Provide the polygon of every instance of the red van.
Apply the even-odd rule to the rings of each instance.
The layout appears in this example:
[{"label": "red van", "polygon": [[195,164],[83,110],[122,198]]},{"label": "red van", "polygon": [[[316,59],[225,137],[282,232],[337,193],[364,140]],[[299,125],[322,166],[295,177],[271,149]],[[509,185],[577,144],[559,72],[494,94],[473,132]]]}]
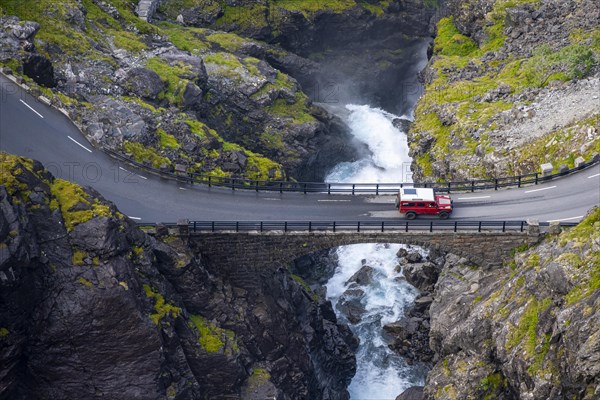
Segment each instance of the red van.
[{"label": "red van", "polygon": [[401,188],[396,198],[395,204],[401,214],[404,214],[407,219],[414,219],[419,215],[437,215],[442,219],[448,219],[452,211],[452,201],[449,195],[435,195],[434,190],[429,188]]}]

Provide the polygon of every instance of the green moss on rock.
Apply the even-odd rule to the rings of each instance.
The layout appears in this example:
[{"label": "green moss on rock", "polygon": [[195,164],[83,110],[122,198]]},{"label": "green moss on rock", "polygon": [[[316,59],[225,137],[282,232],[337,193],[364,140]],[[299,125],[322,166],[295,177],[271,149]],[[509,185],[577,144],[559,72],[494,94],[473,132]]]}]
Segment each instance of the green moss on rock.
[{"label": "green moss on rock", "polygon": [[181,308],[177,307],[172,304],[166,302],[162,294],[158,292],[153,290],[148,284],[143,285],[146,296],[150,298],[154,299],[154,308],[156,312],[149,316],[153,323],[160,327],[161,321],[164,317],[169,316],[173,318],[177,318],[181,312]]},{"label": "green moss on rock", "polygon": [[110,217],[112,214],[109,206],[104,204],[100,203],[98,199],[93,199],[79,186],[66,180],[56,179],[50,185],[51,191],[56,199],[68,232],[70,231],[77,225],[86,222],[95,217]]},{"label": "green moss on rock", "polygon": [[237,353],[239,350],[234,332],[229,330],[218,327],[203,317],[198,315],[190,315],[190,320],[196,328],[199,335],[198,342],[205,351],[209,353],[215,353],[224,350],[226,354]]}]

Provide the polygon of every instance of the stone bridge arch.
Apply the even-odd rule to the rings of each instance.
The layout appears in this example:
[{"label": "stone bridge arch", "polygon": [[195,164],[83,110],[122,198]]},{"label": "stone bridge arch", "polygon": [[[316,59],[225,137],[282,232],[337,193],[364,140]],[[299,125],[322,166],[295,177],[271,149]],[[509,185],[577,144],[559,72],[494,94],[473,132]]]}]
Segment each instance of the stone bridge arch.
[{"label": "stone bridge arch", "polygon": [[396,243],[418,245],[428,248],[445,252],[451,252],[464,257],[485,268],[491,268],[501,265],[511,251],[520,245],[538,241],[538,235],[532,236],[525,232],[375,232],[260,232],[217,232],[213,233],[193,233],[189,238],[191,247],[207,260],[210,268],[218,269],[220,273],[225,273],[232,279],[246,282],[255,281],[258,276],[257,272],[289,265],[297,258],[317,251],[346,245],[364,243]]}]

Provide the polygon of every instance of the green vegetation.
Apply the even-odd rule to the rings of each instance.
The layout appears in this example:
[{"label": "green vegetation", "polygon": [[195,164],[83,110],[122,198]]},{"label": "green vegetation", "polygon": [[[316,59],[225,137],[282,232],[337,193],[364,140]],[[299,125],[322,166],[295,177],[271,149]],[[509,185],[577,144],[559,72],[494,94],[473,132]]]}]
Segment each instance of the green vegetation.
[{"label": "green vegetation", "polygon": [[536,333],[538,324],[539,315],[547,309],[551,304],[551,298],[545,298],[542,302],[538,302],[536,298],[532,296],[528,301],[527,305],[521,316],[516,329],[511,330],[506,342],[506,348],[510,351],[522,342],[525,337],[526,341],[524,347],[527,355],[530,357],[534,356],[536,353],[535,349],[538,343],[538,338]]},{"label": "green vegetation", "polygon": [[82,250],[78,249],[74,249],[72,253],[72,264],[75,266],[83,266],[85,262],[83,261],[88,257],[88,253]]},{"label": "green vegetation", "polygon": [[495,372],[481,379],[480,383],[480,387],[482,391],[483,400],[492,400],[496,399],[506,386],[506,380],[501,372]]},{"label": "green vegetation", "polygon": [[80,186],[62,179],[56,179],[50,184],[51,191],[56,199],[57,203],[50,203],[59,206],[67,231],[71,231],[76,225],[86,222],[95,217],[110,217],[112,214],[109,206],[103,204],[97,199],[92,199]]},{"label": "green vegetation", "polygon": [[140,143],[135,142],[125,141],[123,145],[125,152],[131,154],[134,160],[141,163],[149,163],[152,167],[156,168],[160,168],[164,164],[170,167],[171,162],[168,158],[161,156],[153,149],[146,147]]},{"label": "green vegetation", "polygon": [[159,144],[162,149],[168,148],[169,149],[177,149],[181,146],[177,140],[173,135],[169,134],[165,131],[163,129],[159,128],[157,132],[159,136]]},{"label": "green vegetation", "polygon": [[310,287],[300,276],[293,274],[291,276],[293,279],[295,281],[307,292],[314,301],[318,301],[319,297],[318,296]]},{"label": "green vegetation", "polygon": [[0,330],[0,338],[2,338],[8,336],[10,332],[9,331],[7,328],[3,327],[1,327]]},{"label": "green vegetation", "polygon": [[224,6],[224,14],[216,21],[217,27],[224,27],[234,25],[236,25],[240,31],[249,30],[254,30],[259,29],[268,25],[267,16],[267,6],[260,4],[253,4],[249,5],[242,5],[234,7],[228,6]]},{"label": "green vegetation", "polygon": [[161,326],[161,321],[164,317],[169,316],[173,318],[177,318],[181,312],[181,308],[175,306],[169,303],[166,303],[164,298],[161,293],[154,291],[149,285],[145,284],[143,286],[146,296],[154,299],[154,308],[157,313],[150,314],[150,318],[157,326]]},{"label": "green vegetation", "polygon": [[438,23],[437,28],[437,34],[434,45],[434,51],[438,54],[444,56],[467,56],[471,55],[478,50],[477,44],[470,38],[461,34],[455,26],[451,17],[442,18]]},{"label": "green vegetation", "polygon": [[[484,29],[487,37],[481,46],[458,30],[450,16],[439,21],[434,46],[435,55],[432,66],[436,74],[432,82],[427,85],[425,93],[419,102],[415,113],[417,117],[411,129],[415,139],[412,143],[417,143],[421,132],[428,132],[434,139],[431,157],[416,156],[415,163],[426,176],[433,175],[432,160],[443,160],[451,154],[456,167],[469,172],[472,178],[488,178],[489,174],[482,165],[461,163],[463,156],[473,155],[478,145],[483,146],[486,152],[493,151],[486,134],[474,138],[471,132],[497,129],[496,117],[502,112],[513,108],[514,104],[503,100],[483,101],[484,96],[502,87],[503,93],[518,94],[529,88],[543,87],[553,80],[565,81],[587,76],[600,57],[600,29],[589,32],[575,31],[571,33],[571,44],[556,50],[546,46],[538,47],[531,58],[520,58],[510,55],[503,61],[484,62],[480,59],[489,52],[498,50],[504,43],[504,25],[507,18],[507,9],[526,3],[537,5],[540,0],[499,0],[494,3],[494,9],[486,15],[487,23]],[[515,152],[514,157],[519,159],[517,168],[519,173],[533,171],[532,165],[549,155],[552,159],[573,165],[574,160],[573,151],[582,145],[565,146],[573,137],[578,137],[572,130],[568,132],[557,132],[558,140],[550,149],[543,148],[551,137],[541,138],[526,146],[524,151]],[[479,69],[479,75],[468,80],[454,80],[457,71],[468,66]],[[439,121],[440,109],[453,116],[452,121]],[[596,143],[586,152],[590,154],[600,148],[600,143]],[[448,147],[450,142],[463,144],[452,149]],[[444,176],[445,180],[453,176]]]},{"label": "green vegetation", "polygon": [[260,368],[254,368],[251,374],[248,378],[247,384],[248,388],[252,391],[256,389],[268,381],[271,377],[268,371],[264,369]]},{"label": "green vegetation", "polygon": [[183,95],[189,80],[183,77],[190,77],[190,68],[188,65],[178,62],[174,66],[159,58],[149,58],[145,67],[157,73],[163,81],[167,82],[168,86],[165,90],[158,95],[159,99],[165,99],[174,104],[179,105],[183,103]]},{"label": "green vegetation", "polygon": [[211,42],[216,43],[225,50],[233,52],[237,51],[244,43],[248,42],[250,40],[244,39],[237,35],[232,33],[215,33],[206,37],[207,40]]},{"label": "green vegetation", "polygon": [[225,348],[225,352],[229,354],[239,352],[239,348],[237,344],[234,332],[229,330],[218,327],[213,324],[201,316],[197,315],[190,315],[190,320],[196,328],[199,334],[198,341],[202,348],[209,353],[215,353],[220,351]]},{"label": "green vegetation", "polygon": [[124,31],[120,31],[114,38],[114,43],[116,47],[121,48],[133,53],[138,53],[143,50],[147,49],[147,45],[139,40],[137,35],[131,32]]},{"label": "green vegetation", "polygon": [[309,112],[308,99],[306,95],[301,92],[297,92],[295,96],[295,102],[290,104],[286,99],[276,99],[273,104],[267,107],[267,111],[280,116],[291,120],[295,124],[301,124],[313,122],[316,120]]},{"label": "green vegetation", "polygon": [[93,283],[85,278],[81,277],[79,277],[78,282],[83,285],[89,288],[93,287]]},{"label": "green vegetation", "polygon": [[187,27],[184,28],[180,26],[162,22],[160,25],[163,30],[163,32],[168,38],[178,49],[192,53],[197,55],[211,48],[211,45],[204,40],[204,37],[207,29]]}]

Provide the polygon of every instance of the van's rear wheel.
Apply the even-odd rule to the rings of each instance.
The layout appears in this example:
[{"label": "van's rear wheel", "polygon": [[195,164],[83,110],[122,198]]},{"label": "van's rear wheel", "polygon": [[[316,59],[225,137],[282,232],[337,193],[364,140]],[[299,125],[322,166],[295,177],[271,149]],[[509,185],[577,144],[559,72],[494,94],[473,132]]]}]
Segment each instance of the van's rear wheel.
[{"label": "van's rear wheel", "polygon": [[449,217],[449,213],[444,211],[441,211],[439,215],[440,219],[448,219]]},{"label": "van's rear wheel", "polygon": [[412,220],[416,218],[416,213],[412,212],[407,212],[406,214],[406,218],[410,220]]}]

